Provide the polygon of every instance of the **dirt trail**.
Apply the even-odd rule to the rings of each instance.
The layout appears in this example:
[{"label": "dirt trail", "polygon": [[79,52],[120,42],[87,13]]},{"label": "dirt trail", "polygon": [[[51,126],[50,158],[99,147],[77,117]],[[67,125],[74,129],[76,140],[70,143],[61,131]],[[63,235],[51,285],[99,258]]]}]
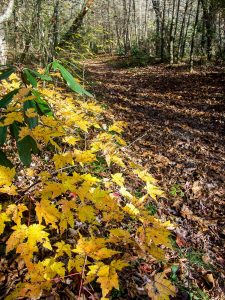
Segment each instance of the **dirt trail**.
[{"label": "dirt trail", "polygon": [[[225,76],[221,69],[215,68],[209,71],[199,70],[191,75],[184,67],[174,67],[157,65],[140,68],[123,69],[111,64],[109,59],[104,58],[93,61],[87,61],[86,65],[96,98],[106,104],[116,119],[124,120],[129,124],[125,136],[129,143],[136,141],[128,150],[136,157],[159,179],[164,188],[168,192],[175,186],[178,195],[176,197],[170,196],[161,213],[173,216],[183,229],[181,234],[187,244],[203,249],[214,263],[220,270],[224,269],[223,247],[225,239],[225,231],[224,227],[225,219],[224,213],[225,203],[224,177],[225,165]],[[179,195],[179,187],[184,192],[184,196]]]}]

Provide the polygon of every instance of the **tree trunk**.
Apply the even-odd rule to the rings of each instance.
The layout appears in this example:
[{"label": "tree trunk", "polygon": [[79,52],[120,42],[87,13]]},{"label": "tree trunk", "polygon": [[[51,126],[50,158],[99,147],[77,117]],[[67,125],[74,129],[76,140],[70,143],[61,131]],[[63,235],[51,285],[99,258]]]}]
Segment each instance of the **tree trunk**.
[{"label": "tree trunk", "polygon": [[192,36],[191,46],[190,55],[190,72],[194,71],[193,70],[194,54],[195,38],[196,30],[198,23],[199,16],[200,0],[198,0],[197,7],[196,15],[195,20]]},{"label": "tree trunk", "polygon": [[164,62],[165,54],[165,48],[164,50],[165,46],[165,22],[166,6],[166,0],[164,0],[163,9],[162,23],[161,28],[161,61]]},{"label": "tree trunk", "polygon": [[174,36],[173,51],[173,58],[176,52],[175,49],[176,51],[176,39],[178,24],[179,18],[180,8],[180,4],[181,0],[178,0],[177,5],[176,19],[175,22]]},{"label": "tree trunk", "polygon": [[56,52],[55,50],[58,44],[58,39],[59,29],[58,31],[59,23],[59,0],[56,0],[55,3],[53,15],[52,22],[53,22],[52,37],[51,54],[51,59],[52,61],[55,56]]},{"label": "tree trunk", "polygon": [[156,56],[159,57],[160,57],[160,52],[161,48],[160,41],[161,43],[160,36],[160,23],[161,23],[160,21],[161,17],[160,8],[160,4],[159,0],[152,0],[153,8],[155,12],[156,18]]},{"label": "tree trunk", "polygon": [[184,31],[186,23],[186,17],[188,9],[189,4],[189,0],[186,0],[186,1],[183,17],[181,27],[179,39],[178,44],[177,55],[177,59],[179,62],[181,51],[181,43],[184,38]]},{"label": "tree trunk", "polygon": [[215,16],[216,14],[215,3],[212,1],[201,0],[203,11],[203,16],[205,24],[206,32],[206,47],[207,57],[209,61],[212,59],[212,50],[213,42],[215,27]]},{"label": "tree trunk", "polygon": [[172,13],[170,28],[170,38],[169,45],[170,61],[171,66],[174,62],[174,51],[173,53],[174,49],[174,25],[175,9],[175,4],[176,0],[173,0]]},{"label": "tree trunk", "polygon": [[11,17],[13,10],[14,4],[14,0],[10,0],[6,9],[0,16],[0,63],[1,65],[5,65],[7,62],[7,45],[5,33],[5,28],[4,23]]},{"label": "tree trunk", "polygon": [[94,2],[94,0],[87,0],[86,4],[83,7],[83,8],[76,18],[71,26],[67,32],[63,37],[60,43],[61,46],[65,41],[66,41],[70,40],[75,33],[77,33],[78,30],[81,26],[84,19],[84,18],[89,10],[90,10],[91,6]]},{"label": "tree trunk", "polygon": [[190,7],[188,19],[186,28],[185,33],[182,44],[181,51],[181,58],[184,58],[186,46],[187,39],[189,26],[190,26],[191,18],[192,11],[193,7],[193,2],[192,2]]}]

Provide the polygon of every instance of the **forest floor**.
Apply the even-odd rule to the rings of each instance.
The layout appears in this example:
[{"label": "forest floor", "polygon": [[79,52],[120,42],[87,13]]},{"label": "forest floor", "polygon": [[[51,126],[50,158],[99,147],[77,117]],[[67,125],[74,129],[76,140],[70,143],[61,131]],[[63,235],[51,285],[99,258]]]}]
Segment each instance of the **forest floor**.
[{"label": "forest floor", "polygon": [[[224,254],[225,228],[225,188],[224,184],[225,174],[225,72],[219,67],[208,68],[198,67],[196,71],[190,74],[185,66],[154,65],[136,68],[119,68],[118,58],[101,57],[94,60],[85,61],[85,67],[92,85],[92,90],[98,100],[107,107],[107,113],[117,119],[126,121],[128,125],[124,135],[129,145],[126,149],[127,154],[134,157],[139,162],[146,166],[157,179],[168,195],[167,199],[163,198],[158,205],[158,213],[162,218],[166,217],[178,224],[177,233],[177,244],[190,252],[190,259],[199,269],[199,273],[192,275],[192,282],[196,282],[204,290],[208,290],[211,299],[223,299],[224,291],[221,290],[225,276],[225,258]],[[208,266],[213,265],[212,270]]]}]

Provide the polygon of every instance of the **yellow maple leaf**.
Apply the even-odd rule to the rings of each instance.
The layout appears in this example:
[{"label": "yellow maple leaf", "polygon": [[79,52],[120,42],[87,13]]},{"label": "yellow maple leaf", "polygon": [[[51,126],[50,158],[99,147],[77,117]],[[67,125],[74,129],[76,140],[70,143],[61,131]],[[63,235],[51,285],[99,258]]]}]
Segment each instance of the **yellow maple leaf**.
[{"label": "yellow maple leaf", "polygon": [[17,189],[15,185],[11,185],[11,186],[4,185],[3,187],[0,187],[0,192],[5,193],[9,195],[17,195],[18,193],[17,194]]},{"label": "yellow maple leaf", "polygon": [[93,258],[97,260],[105,259],[110,257],[118,253],[120,253],[119,252],[105,247],[106,240],[102,238],[94,238],[96,237],[87,238],[81,237],[78,241],[76,248],[72,250],[72,251],[81,255],[86,255]]},{"label": "yellow maple leaf", "polygon": [[131,203],[129,203],[124,206],[126,207],[123,207],[123,210],[129,214],[132,215],[136,216],[140,214],[140,211]]},{"label": "yellow maple leaf", "polygon": [[62,233],[68,228],[68,224],[72,229],[74,226],[74,215],[73,210],[76,209],[76,204],[73,200],[69,201],[65,199],[62,200],[58,202],[61,206],[62,212],[60,215],[60,223],[59,221],[60,232]]},{"label": "yellow maple leaf", "polygon": [[92,162],[96,160],[96,155],[90,150],[83,151],[79,150],[75,150],[74,152],[75,160],[80,163],[88,163]]},{"label": "yellow maple leaf", "polygon": [[45,270],[43,276],[46,280],[49,280],[53,278],[57,275],[61,276],[59,277],[64,277],[65,275],[65,267],[63,263],[62,262],[58,262],[53,259],[55,258],[46,258],[42,263],[43,266],[45,266]]},{"label": "yellow maple leaf", "polygon": [[83,205],[85,206],[82,206],[77,209],[78,213],[78,215],[79,219],[83,222],[93,222],[95,219],[96,218],[94,213],[94,209],[93,207],[88,205]]},{"label": "yellow maple leaf", "polygon": [[146,189],[148,194],[155,200],[157,200],[157,198],[155,197],[159,196],[159,197],[164,195],[164,192],[158,187],[148,182],[147,183],[145,189]]},{"label": "yellow maple leaf", "polygon": [[45,273],[45,269],[47,269],[43,266],[42,262],[39,261],[39,262],[35,264],[33,263],[29,263],[28,267],[28,271],[29,271],[26,275],[26,281],[22,286],[18,286],[19,290],[19,294],[17,290],[17,294],[13,295],[11,299],[16,299],[21,297],[24,298],[34,299],[38,299],[42,296],[43,290],[50,290],[52,286],[52,282],[49,280],[44,280],[43,276]]},{"label": "yellow maple leaf", "polygon": [[128,192],[126,188],[122,186],[119,191],[123,197],[124,197],[131,200],[133,199],[133,195],[129,192]]},{"label": "yellow maple leaf", "polygon": [[96,251],[96,252],[92,254],[92,257],[97,260],[101,260],[112,257],[112,256],[121,252],[110,249],[106,248],[102,248]]},{"label": "yellow maple leaf", "polygon": [[100,249],[104,247],[106,242],[104,238],[94,238],[96,237],[89,238],[81,237],[78,241],[78,242],[75,249],[71,251],[83,255],[91,256],[94,253]]},{"label": "yellow maple leaf", "polygon": [[76,190],[76,192],[82,202],[83,202],[85,198],[87,198],[90,193],[90,191],[92,184],[91,182],[86,181],[84,182],[83,182],[81,186]]},{"label": "yellow maple leaf", "polygon": [[85,265],[83,264],[88,265],[91,263],[87,260],[85,260],[85,257],[81,255],[76,255],[76,257],[74,258],[69,259],[68,264],[68,270],[69,272],[73,269],[75,268],[77,272],[82,272],[84,266]]},{"label": "yellow maple leaf", "polygon": [[123,177],[122,173],[115,173],[117,174],[112,174],[111,177],[112,177],[112,181],[116,183],[118,185],[122,187],[124,184],[125,179]]},{"label": "yellow maple leaf", "polygon": [[[16,248],[16,252],[20,254],[21,258],[23,258],[27,265],[29,265],[33,256],[33,253],[38,251],[37,243],[42,243],[44,247],[50,249],[48,250],[52,250],[52,248],[49,240],[48,237],[49,234],[45,231],[44,232],[45,226],[38,224],[33,224],[28,227],[24,224],[22,225],[17,225],[13,227],[14,231],[9,238],[6,244],[7,244],[6,251],[8,252]],[[23,241],[26,240],[25,242]]]},{"label": "yellow maple leaf", "polygon": [[53,199],[59,196],[64,192],[65,192],[65,188],[64,188],[63,184],[56,182],[52,182],[48,181],[44,183],[46,184],[45,185],[41,192],[42,196],[42,199],[49,199],[49,198]]},{"label": "yellow maple leaf", "polygon": [[165,260],[165,251],[162,249],[158,247],[153,243],[149,246],[148,250],[149,254],[153,256],[155,259],[160,260]]},{"label": "yellow maple leaf", "polygon": [[96,177],[95,177],[90,174],[84,174],[79,177],[84,180],[90,182],[88,183],[94,184],[100,182],[101,180]]},{"label": "yellow maple leaf", "polygon": [[157,181],[152,175],[147,172],[147,170],[143,170],[135,169],[137,170],[133,170],[133,173],[138,175],[138,177],[147,183],[147,182],[152,183],[156,183]]},{"label": "yellow maple leaf", "polygon": [[144,231],[143,227],[139,227],[137,231],[139,233],[143,236],[147,245],[150,245],[152,242],[153,241],[155,245],[163,245],[167,247],[168,248],[172,249],[172,246],[171,241],[169,237],[171,234],[172,233],[161,225],[156,223],[152,223],[154,224],[151,224],[151,227],[147,227]]},{"label": "yellow maple leaf", "polygon": [[24,204],[20,204],[16,205],[14,204],[12,204],[8,206],[6,212],[7,216],[12,215],[12,220],[18,225],[22,224],[21,223],[21,219],[23,216],[23,212],[27,211],[28,209]]},{"label": "yellow maple leaf", "polygon": [[[0,236],[4,231],[5,227],[5,223],[10,221],[10,219],[8,215],[4,212],[0,213]],[[1,205],[0,207],[1,208]],[[1,209],[0,210],[1,212]]]},{"label": "yellow maple leaf", "polygon": [[71,256],[71,247],[70,245],[65,243],[64,241],[59,241],[61,242],[57,242],[54,246],[58,247],[57,248],[56,253],[56,258],[57,258],[64,255],[65,252],[70,258]]},{"label": "yellow maple leaf", "polygon": [[41,224],[43,219],[44,219],[45,223],[48,224],[52,224],[52,227],[56,229],[57,229],[57,223],[60,217],[60,213],[56,207],[47,200],[42,200],[38,203],[36,203],[36,208],[35,208],[39,224]]},{"label": "yellow maple leaf", "polygon": [[155,275],[154,279],[151,283],[147,283],[146,287],[149,297],[153,300],[169,300],[171,295],[172,296],[174,297],[176,294],[176,287],[172,285],[172,283],[167,279],[166,278],[164,273],[159,273]]},{"label": "yellow maple leaf", "polygon": [[72,152],[65,152],[67,153],[55,154],[53,157],[53,159],[56,169],[60,169],[67,165],[74,165],[73,157]]},{"label": "yellow maple leaf", "polygon": [[3,185],[11,186],[13,179],[15,176],[16,172],[14,168],[11,169],[7,167],[1,166],[0,167],[0,186],[5,186]]},{"label": "yellow maple leaf", "polygon": [[70,136],[66,136],[63,140],[65,142],[69,144],[70,145],[74,146],[80,139],[79,137]]},{"label": "yellow maple leaf", "polygon": [[16,248],[18,245],[22,243],[27,236],[28,230],[27,226],[24,223],[23,225],[15,226],[12,227],[12,228],[14,231],[10,236],[6,243],[6,251],[7,253],[12,250]]},{"label": "yellow maple leaf", "polygon": [[23,119],[24,120],[22,112],[17,111],[15,112],[9,112],[6,116],[2,122],[0,122],[0,126],[7,126],[15,122],[15,121],[21,123],[23,123]]},{"label": "yellow maple leaf", "polygon": [[111,229],[110,232],[109,242],[115,243],[124,242],[128,243],[133,242],[130,239],[130,233],[127,231],[121,228],[113,228],[115,229]]},{"label": "yellow maple leaf", "polygon": [[118,289],[119,289],[119,283],[118,276],[115,269],[108,266],[105,266],[101,267],[98,273],[99,279],[98,277],[97,282],[101,284],[102,294],[103,297],[107,296],[107,295],[113,288]]},{"label": "yellow maple leaf", "polygon": [[122,146],[126,146],[127,145],[126,141],[121,138],[120,136],[116,135],[115,138],[117,142],[118,143]]},{"label": "yellow maple leaf", "polygon": [[124,267],[128,265],[127,263],[121,260],[114,261],[114,259],[109,266],[101,262],[98,262],[94,265],[89,266],[90,271],[87,274],[87,278],[89,282],[93,280],[97,277],[98,277],[97,282],[100,283],[102,291],[102,299],[107,296],[108,293],[114,288],[119,289],[119,279],[116,270],[117,270],[121,271]]},{"label": "yellow maple leaf", "polygon": [[111,157],[111,161],[119,166],[123,168],[124,166],[125,168],[125,165],[122,159],[121,157],[120,159],[120,157],[116,155],[112,155]]},{"label": "yellow maple leaf", "polygon": [[109,129],[107,130],[112,131],[119,133],[120,134],[122,133],[124,128],[126,125],[126,123],[122,121],[118,121],[113,124],[114,125],[109,126]]},{"label": "yellow maple leaf", "polygon": [[122,260],[113,260],[110,265],[111,267],[116,269],[116,270],[120,271],[125,267],[129,266],[129,265],[126,261]]}]

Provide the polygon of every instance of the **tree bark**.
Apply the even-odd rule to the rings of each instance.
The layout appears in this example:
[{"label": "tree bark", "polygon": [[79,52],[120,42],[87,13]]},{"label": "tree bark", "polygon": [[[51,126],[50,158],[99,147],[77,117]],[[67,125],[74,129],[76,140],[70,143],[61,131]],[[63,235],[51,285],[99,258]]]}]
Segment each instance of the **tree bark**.
[{"label": "tree bark", "polygon": [[183,16],[180,32],[179,40],[178,42],[177,57],[176,57],[179,62],[181,51],[181,43],[184,38],[184,31],[186,23],[186,17],[188,9],[189,4],[189,0],[186,0],[186,2]]},{"label": "tree bark", "polygon": [[215,27],[214,29],[215,21],[215,15],[216,10],[215,7],[215,3],[212,1],[201,0],[203,11],[203,16],[205,24],[206,32],[206,47],[207,57],[209,61],[212,59],[212,49]]},{"label": "tree bark", "polygon": [[63,45],[64,42],[70,40],[71,40],[72,36],[76,33],[81,26],[83,22],[84,18],[94,2],[94,0],[87,0],[81,11],[76,18],[71,26],[67,32],[63,37],[61,40],[60,45]]},{"label": "tree bark", "polygon": [[198,26],[199,12],[200,4],[200,0],[198,0],[197,7],[196,15],[195,20],[192,36],[191,46],[190,55],[190,72],[194,71],[193,70],[194,54],[195,39],[197,24]]},{"label": "tree bark", "polygon": [[3,13],[3,14],[0,15],[0,63],[1,65],[5,65],[7,62],[7,45],[5,33],[5,28],[4,23],[11,17],[13,10],[14,4],[14,0],[10,0],[7,7]]},{"label": "tree bark", "polygon": [[156,57],[159,57],[160,55],[161,48],[160,41],[161,43],[160,34],[160,27],[161,19],[160,4],[159,0],[152,0],[153,8],[155,12],[156,20],[156,48],[155,46],[156,50]]},{"label": "tree bark", "polygon": [[175,10],[175,5],[176,0],[173,0],[172,13],[171,21],[170,26],[170,38],[169,45],[170,61],[171,66],[174,62],[174,51],[173,53],[174,49],[174,26]]}]

